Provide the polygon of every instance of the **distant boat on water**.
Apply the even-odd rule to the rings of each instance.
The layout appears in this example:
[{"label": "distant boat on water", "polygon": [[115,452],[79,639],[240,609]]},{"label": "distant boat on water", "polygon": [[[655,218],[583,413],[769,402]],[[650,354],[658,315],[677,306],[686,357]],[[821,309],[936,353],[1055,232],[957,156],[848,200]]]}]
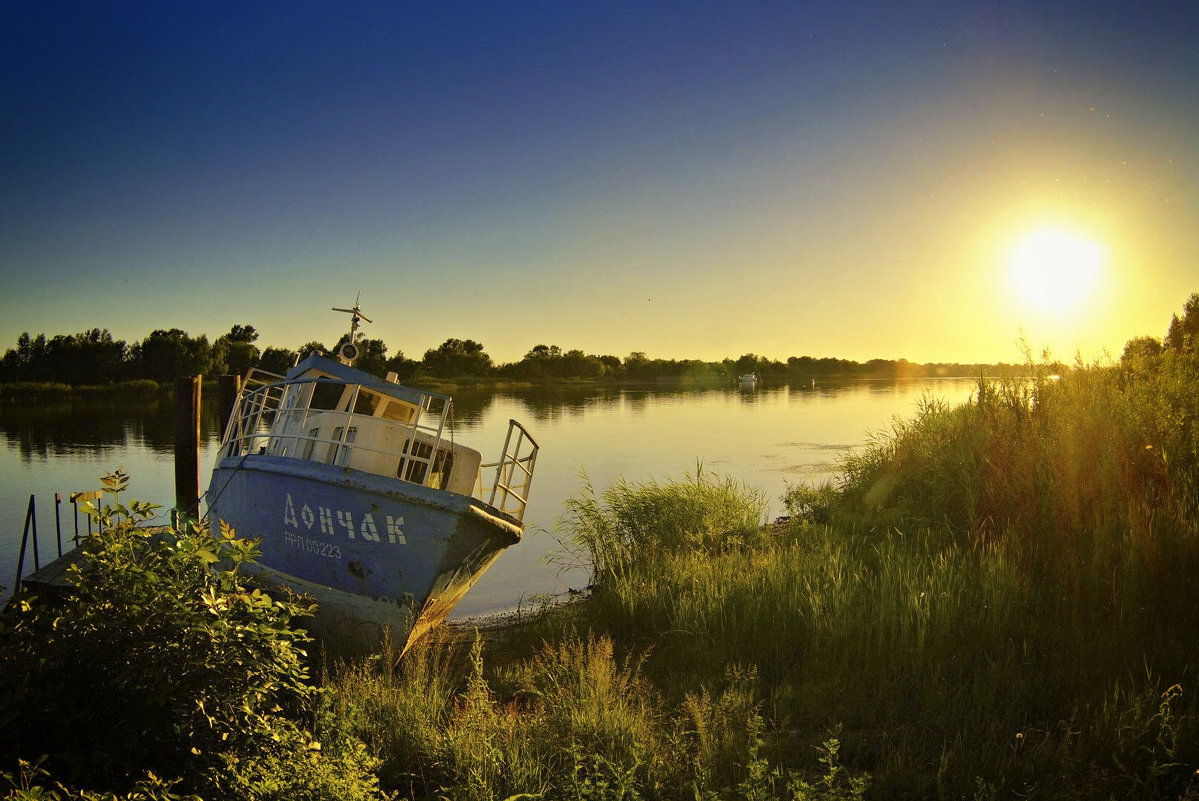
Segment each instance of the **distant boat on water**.
[{"label": "distant boat on water", "polygon": [[216,460],[207,495],[214,535],[223,519],[242,536],[260,538],[262,554],[255,570],[267,586],[286,586],[314,597],[320,610],[309,628],[329,644],[354,650],[375,646],[386,626],[404,647],[441,622],[504,548],[519,542],[539,446],[521,424],[511,419],[499,460],[484,464],[480,452],[454,440],[452,397],[400,385],[393,373],[382,379],[355,368],[358,323],[366,319],[357,303],[350,309],[335,309],[353,314],[349,339],[335,357],[310,355],[282,376],[251,370],[239,395]]},{"label": "distant boat on water", "polygon": [[738,379],[742,389],[753,389],[757,386],[759,379],[756,372],[739,376]]}]

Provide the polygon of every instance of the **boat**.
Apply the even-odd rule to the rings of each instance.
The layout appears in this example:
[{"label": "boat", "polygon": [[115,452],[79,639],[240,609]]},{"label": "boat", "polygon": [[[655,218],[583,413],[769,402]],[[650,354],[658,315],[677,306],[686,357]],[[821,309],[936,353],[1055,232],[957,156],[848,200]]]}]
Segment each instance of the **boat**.
[{"label": "boat", "polygon": [[758,383],[759,379],[756,373],[751,373],[738,376],[738,380],[743,390],[744,389],[754,389]]},{"label": "boat", "polygon": [[479,451],[456,441],[451,396],[400,385],[394,372],[381,379],[356,368],[358,323],[368,321],[357,301],[351,309],[333,309],[352,314],[349,338],[334,356],[313,353],[282,376],[251,369],[245,378],[228,421],[206,496],[213,535],[218,537],[222,520],[241,536],[260,539],[261,555],[251,569],[269,590],[289,589],[312,597],[318,605],[316,616],[302,625],[335,651],[359,651],[376,647],[385,631],[404,649],[442,621],[504,549],[520,541],[539,445],[520,423],[512,419],[497,460],[485,464]]}]

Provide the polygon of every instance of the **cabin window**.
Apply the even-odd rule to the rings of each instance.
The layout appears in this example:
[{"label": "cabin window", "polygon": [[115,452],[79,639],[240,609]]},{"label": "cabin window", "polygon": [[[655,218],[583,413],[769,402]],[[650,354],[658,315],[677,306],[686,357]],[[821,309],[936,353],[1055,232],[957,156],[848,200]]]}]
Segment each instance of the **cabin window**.
[{"label": "cabin window", "polygon": [[335,427],[333,436],[334,442],[330,447],[331,451],[329,463],[344,467],[348,462],[352,448],[348,446],[356,440],[357,426],[351,426],[347,429],[340,427]]},{"label": "cabin window", "polygon": [[314,384],[313,393],[309,408],[321,410],[335,410],[341,398],[344,387],[341,383],[319,381]]},{"label": "cabin window", "polygon": [[383,410],[382,416],[386,419],[393,420],[404,423],[411,423],[416,415],[416,407],[401,401],[394,400],[390,400]]},{"label": "cabin window", "polygon": [[311,429],[307,433],[307,438],[304,444],[301,458],[306,459],[312,459],[313,453],[317,438],[320,432],[319,426]]},{"label": "cabin window", "polygon": [[368,416],[373,416],[382,398],[377,394],[360,389],[355,404],[353,413]]},{"label": "cabin window", "polygon": [[410,440],[405,442],[403,453],[405,458],[401,460],[397,476],[407,481],[424,485],[428,470],[428,460],[432,457],[433,449],[431,444],[419,441]]},{"label": "cabin window", "polygon": [[285,388],[280,405],[281,409],[289,410],[294,409],[299,403],[301,392],[300,388],[295,385],[290,385]]}]

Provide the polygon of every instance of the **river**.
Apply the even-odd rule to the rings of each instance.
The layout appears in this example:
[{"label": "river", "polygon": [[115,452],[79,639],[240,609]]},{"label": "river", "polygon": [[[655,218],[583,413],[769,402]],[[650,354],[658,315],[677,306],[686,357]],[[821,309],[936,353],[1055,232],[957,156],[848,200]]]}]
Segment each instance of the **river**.
[{"label": "river", "polygon": [[[765,385],[751,391],[739,388],[691,390],[588,387],[458,392],[455,397],[455,439],[482,451],[485,461],[498,456],[510,417],[523,422],[541,446],[522,542],[506,551],[457,607],[454,618],[509,610],[587,584],[586,567],[562,567],[558,538],[564,500],[580,493],[584,473],[598,490],[620,477],[633,481],[678,479],[701,464],[704,470],[738,478],[766,497],[770,516],[786,513],[780,498],[790,483],[820,483],[835,475],[838,458],[888,426],[893,417],[910,417],[921,397],[932,396],[954,404],[967,400],[976,385],[976,379],[942,379],[818,381],[814,386]],[[11,404],[0,407],[0,585],[0,598],[6,597],[15,577],[21,534],[31,493],[35,495],[43,561],[54,554],[55,492],[63,494],[59,512],[65,538],[73,532],[70,492],[100,488],[99,475],[123,466],[133,479],[125,498],[170,505],[173,501],[173,407],[168,397],[126,401],[83,399],[38,406]],[[205,485],[216,447],[217,417],[211,398],[206,398],[202,424],[201,483]]]}]

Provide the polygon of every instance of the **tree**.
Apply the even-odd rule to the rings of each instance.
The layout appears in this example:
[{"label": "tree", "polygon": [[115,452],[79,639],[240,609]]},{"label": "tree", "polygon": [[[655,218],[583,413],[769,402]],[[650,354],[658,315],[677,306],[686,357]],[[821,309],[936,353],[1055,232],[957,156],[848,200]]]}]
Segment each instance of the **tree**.
[{"label": "tree", "polygon": [[1177,353],[1186,353],[1199,351],[1199,293],[1192,293],[1183,306],[1183,313],[1181,318],[1176,314],[1172,315],[1164,342],[1165,348]]},{"label": "tree", "polygon": [[161,382],[168,382],[180,377],[209,374],[212,362],[212,348],[206,336],[192,337],[180,329],[175,328],[168,330],[155,330],[141,342],[134,345],[130,355],[138,375]]},{"label": "tree", "polygon": [[[382,339],[369,339],[361,338],[356,342],[359,354],[354,366],[370,374],[382,376],[387,371],[387,346]],[[348,332],[339,339],[334,349],[335,355],[341,347],[349,341]]]},{"label": "tree", "polygon": [[1183,352],[1194,352],[1199,351],[1199,293],[1192,293],[1184,305],[1182,322]]},{"label": "tree", "polygon": [[6,352],[3,362],[6,380],[23,380],[28,381],[49,380],[49,366],[47,345],[44,333],[32,338],[28,332],[23,332],[17,339],[16,348]]},{"label": "tree", "polygon": [[258,340],[259,334],[252,325],[243,326],[235,324],[231,328],[229,334],[225,335],[229,340],[237,342],[252,343]]},{"label": "tree", "polygon": [[597,356],[585,354],[581,349],[572,349],[561,356],[561,376],[591,378],[598,377],[605,372],[605,366]]},{"label": "tree", "polygon": [[750,353],[746,353],[737,360],[734,365],[734,372],[739,376],[755,372],[758,370],[760,358],[756,354]]},{"label": "tree", "polygon": [[1160,355],[1164,350],[1162,342],[1155,337],[1144,336],[1127,340],[1120,361],[1127,366],[1153,359]]},{"label": "tree", "polygon": [[612,375],[620,373],[624,369],[620,358],[614,355],[602,355],[597,358],[604,365],[606,374]]},{"label": "tree", "polygon": [[297,351],[301,359],[313,354],[327,354],[328,350],[323,343],[316,341],[310,341],[300,347]]},{"label": "tree", "polygon": [[645,352],[636,351],[631,353],[625,358],[623,367],[628,376],[634,378],[640,378],[647,377],[650,370],[650,363]]},{"label": "tree", "polygon": [[92,385],[110,383],[121,376],[126,355],[126,342],[115,340],[108,329],[93,329],[68,336],[58,335],[51,340],[48,347],[49,370],[53,379],[75,384],[88,384]]},{"label": "tree", "polygon": [[212,353],[212,368],[215,373],[230,373],[238,375],[245,375],[249,369],[257,364],[261,355],[258,347],[253,344],[259,336],[252,325],[243,326],[234,324],[228,334],[220,336],[213,344]]},{"label": "tree", "polygon": [[585,353],[580,349],[573,349],[564,352],[558,345],[538,344],[529,350],[520,362],[504,365],[501,369],[505,375],[522,378],[571,377],[594,378],[613,373],[619,373],[621,369],[620,358],[612,356],[602,357]]},{"label": "tree", "polygon": [[426,350],[422,363],[430,375],[442,377],[483,376],[492,369],[492,358],[485,352],[482,344],[470,339],[462,340],[451,338],[442,343],[437,349]]},{"label": "tree", "polygon": [[539,344],[533,347],[530,351],[526,353],[524,360],[529,361],[542,361],[559,358],[562,354],[560,347],[556,345],[550,346]]},{"label": "tree", "polygon": [[395,355],[389,358],[386,363],[385,368],[385,372],[395,372],[400,379],[406,379],[414,376],[420,367],[420,362],[405,357],[402,351],[398,351]]},{"label": "tree", "polygon": [[1171,319],[1164,342],[1165,348],[1178,353],[1182,352],[1184,344],[1184,334],[1182,321],[1177,314],[1173,314]]},{"label": "tree", "polygon": [[537,344],[526,353],[522,360],[514,365],[507,366],[507,373],[524,378],[540,378],[546,376],[558,375],[562,353],[558,345],[549,346],[542,344]]},{"label": "tree", "polygon": [[18,337],[17,347],[6,352],[1,363],[5,380],[54,381],[75,384],[98,384],[111,383],[123,376],[127,352],[126,343],[115,339],[107,329],[95,328],[71,335],[56,335],[48,341],[43,333],[34,338],[25,332]]},{"label": "tree", "polygon": [[279,375],[284,375],[295,364],[297,355],[294,351],[283,348],[267,347],[262,353],[257,365],[259,369]]}]

